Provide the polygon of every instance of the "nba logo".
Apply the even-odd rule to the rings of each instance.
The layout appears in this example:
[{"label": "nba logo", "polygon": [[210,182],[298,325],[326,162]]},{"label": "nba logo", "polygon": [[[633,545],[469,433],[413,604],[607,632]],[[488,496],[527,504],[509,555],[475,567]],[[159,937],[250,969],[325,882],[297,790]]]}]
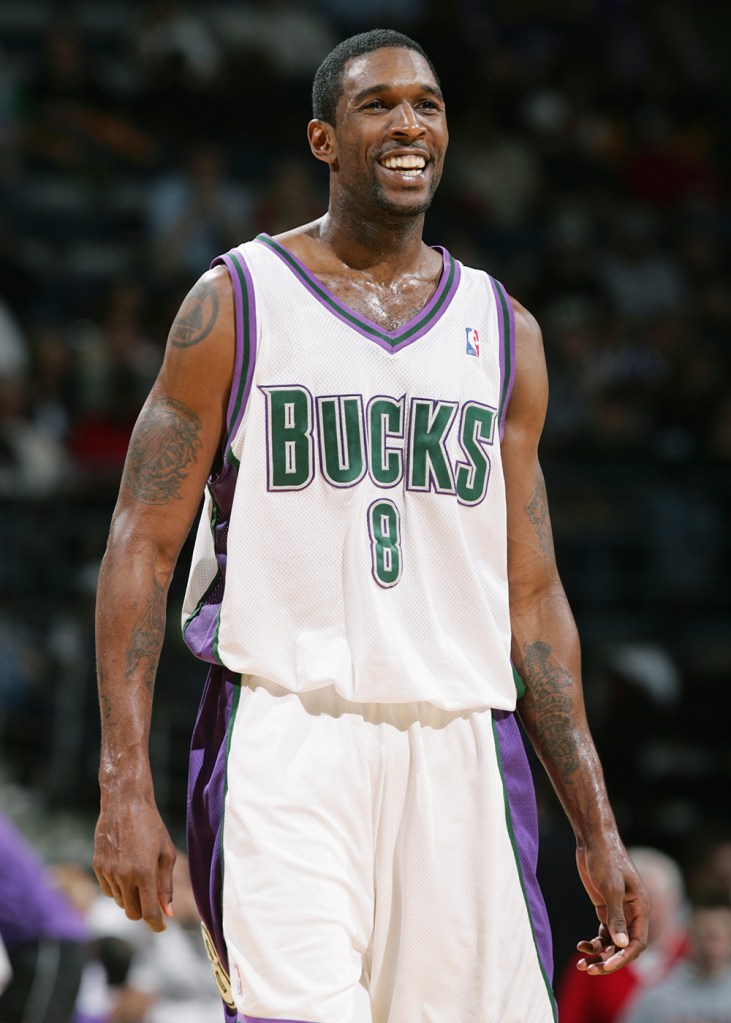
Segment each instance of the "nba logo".
[{"label": "nba logo", "polygon": [[478,332],[475,328],[466,327],[466,354],[477,357],[479,357],[480,352],[479,347],[479,337]]}]

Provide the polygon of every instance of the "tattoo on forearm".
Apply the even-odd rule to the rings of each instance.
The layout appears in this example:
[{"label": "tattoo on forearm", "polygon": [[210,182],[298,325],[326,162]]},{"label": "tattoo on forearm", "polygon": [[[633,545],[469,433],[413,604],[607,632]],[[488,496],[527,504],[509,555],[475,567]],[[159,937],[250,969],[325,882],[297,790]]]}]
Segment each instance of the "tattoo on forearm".
[{"label": "tattoo on forearm", "polygon": [[571,674],[561,666],[550,664],[551,645],[540,641],[525,647],[523,660],[518,670],[526,686],[526,692],[523,701],[527,709],[531,710],[535,719],[537,732],[536,737],[543,755],[556,766],[565,782],[570,782],[572,776],[579,766],[579,758],[576,744],[572,714],[572,698],[563,691],[574,683]]},{"label": "tattoo on forearm", "polygon": [[106,692],[106,680],[100,668],[98,668],[98,684],[100,711],[102,720],[108,725],[113,724],[112,713],[112,704],[110,699]]},{"label": "tattoo on forearm", "polygon": [[186,468],[195,461],[202,444],[199,436],[202,424],[196,413],[181,402],[167,398],[143,409],[134,431],[125,466],[123,485],[142,503],[153,505],[167,504],[171,499],[180,499],[180,488],[187,475]]},{"label": "tattoo on forearm", "polygon": [[214,288],[208,283],[200,281],[192,289],[171,328],[170,335],[170,343],[177,348],[186,348],[196,346],[211,332],[217,321],[219,309],[218,297]]},{"label": "tattoo on forearm", "polygon": [[540,474],[539,482],[525,507],[527,513],[536,531],[541,552],[549,557],[554,557],[554,547],[550,522],[545,482],[542,474]]},{"label": "tattoo on forearm", "polygon": [[164,636],[166,607],[164,587],[154,580],[152,593],[134,624],[130,643],[125,653],[125,678],[129,682],[137,675],[142,665],[142,677],[149,692],[153,692],[156,670]]}]

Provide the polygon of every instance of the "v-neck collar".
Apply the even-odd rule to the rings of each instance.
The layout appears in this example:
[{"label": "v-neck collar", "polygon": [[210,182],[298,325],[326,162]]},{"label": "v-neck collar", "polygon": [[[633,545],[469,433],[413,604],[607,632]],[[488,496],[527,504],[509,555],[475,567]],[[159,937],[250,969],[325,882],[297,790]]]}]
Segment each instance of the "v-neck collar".
[{"label": "v-neck collar", "polygon": [[460,276],[460,265],[447,250],[439,246],[434,247],[442,254],[443,266],[437,287],[428,302],[406,323],[394,331],[385,330],[369,318],[353,309],[336,296],[301,260],[266,233],[260,233],[255,240],[265,245],[284,262],[312,295],[341,320],[389,352],[399,351],[420,338],[437,322],[449,305],[458,287]]}]

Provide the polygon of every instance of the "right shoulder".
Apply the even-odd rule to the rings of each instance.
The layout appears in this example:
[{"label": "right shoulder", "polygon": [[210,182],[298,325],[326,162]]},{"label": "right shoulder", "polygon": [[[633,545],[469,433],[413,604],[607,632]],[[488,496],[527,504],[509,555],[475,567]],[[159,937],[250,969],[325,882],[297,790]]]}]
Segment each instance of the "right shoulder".
[{"label": "right shoulder", "polygon": [[219,335],[233,329],[233,288],[229,272],[225,266],[217,265],[207,271],[197,280],[183,300],[171,327],[168,339],[168,345],[176,349],[187,349],[195,347],[211,335]]},{"label": "right shoulder", "polygon": [[183,299],[169,330],[163,363],[158,383],[168,392],[197,410],[212,406],[219,412],[225,405],[232,379],[235,356],[236,332],[234,293],[231,278],[225,266],[217,265],[200,276]]}]

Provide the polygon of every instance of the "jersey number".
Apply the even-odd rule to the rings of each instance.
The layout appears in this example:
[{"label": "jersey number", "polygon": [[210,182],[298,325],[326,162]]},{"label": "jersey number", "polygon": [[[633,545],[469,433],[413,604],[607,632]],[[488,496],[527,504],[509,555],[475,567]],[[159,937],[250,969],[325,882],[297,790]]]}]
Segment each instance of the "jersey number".
[{"label": "jersey number", "polygon": [[371,505],[368,512],[368,525],[371,542],[372,572],[377,583],[386,588],[394,586],[399,580],[401,575],[400,516],[397,506],[389,500],[379,500]]}]

